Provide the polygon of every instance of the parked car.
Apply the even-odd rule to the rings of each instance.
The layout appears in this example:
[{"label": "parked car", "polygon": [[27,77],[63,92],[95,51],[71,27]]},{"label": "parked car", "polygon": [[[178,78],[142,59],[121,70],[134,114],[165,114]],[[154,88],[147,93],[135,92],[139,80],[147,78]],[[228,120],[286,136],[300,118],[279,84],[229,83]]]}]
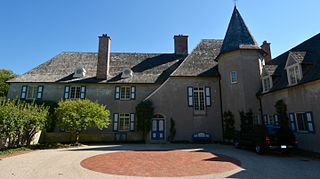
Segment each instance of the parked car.
[{"label": "parked car", "polygon": [[246,147],[253,148],[257,154],[262,154],[267,151],[270,150],[278,150],[282,152],[287,152],[291,150],[292,149],[296,148],[298,143],[292,131],[288,128],[283,128],[271,126],[265,126],[259,125],[261,126],[256,126],[251,130],[247,132],[239,132],[236,136],[234,142],[235,147],[237,148]]}]

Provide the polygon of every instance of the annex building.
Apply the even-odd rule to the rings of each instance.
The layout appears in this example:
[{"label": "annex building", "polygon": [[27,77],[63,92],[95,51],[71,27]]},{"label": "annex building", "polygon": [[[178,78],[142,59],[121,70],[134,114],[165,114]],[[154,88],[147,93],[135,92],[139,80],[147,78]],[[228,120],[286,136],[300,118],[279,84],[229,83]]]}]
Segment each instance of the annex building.
[{"label": "annex building", "polygon": [[[239,111],[247,111],[252,110],[257,124],[274,125],[279,125],[278,115],[274,106],[277,101],[282,99],[287,105],[289,124],[299,142],[299,148],[320,152],[320,34],[316,35],[277,57],[271,60],[270,44],[265,41],[262,45],[258,44],[246,25],[237,8],[235,7],[224,39],[202,39],[192,52],[188,53],[188,36],[182,35],[174,35],[174,53],[116,53],[110,52],[111,38],[106,35],[100,36],[98,52],[63,52],[26,73],[16,78],[9,80],[10,87],[8,97],[14,98],[56,101],[67,99],[89,99],[105,105],[110,109],[112,122],[109,128],[103,130],[89,129],[83,140],[100,141],[111,141],[115,140],[134,141],[140,139],[136,128],[135,106],[143,100],[152,100],[155,110],[155,115],[152,121],[152,128],[148,138],[149,142],[160,143],[167,142],[171,121],[175,121],[176,134],[175,141],[191,141],[193,133],[204,132],[211,135],[214,141],[223,141],[223,111],[230,111],[234,114],[236,129],[240,128],[240,118]],[[57,132],[55,140],[64,141],[69,139],[61,132]],[[48,140],[54,140],[48,136]]]}]

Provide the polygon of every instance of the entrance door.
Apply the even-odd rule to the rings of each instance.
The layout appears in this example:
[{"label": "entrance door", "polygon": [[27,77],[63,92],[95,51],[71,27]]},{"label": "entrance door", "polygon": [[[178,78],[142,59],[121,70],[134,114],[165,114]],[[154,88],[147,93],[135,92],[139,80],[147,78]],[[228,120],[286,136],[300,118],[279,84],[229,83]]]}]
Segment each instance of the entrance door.
[{"label": "entrance door", "polygon": [[152,124],[151,139],[154,140],[164,140],[164,135],[165,137],[164,130],[164,118],[156,118],[152,119]]}]

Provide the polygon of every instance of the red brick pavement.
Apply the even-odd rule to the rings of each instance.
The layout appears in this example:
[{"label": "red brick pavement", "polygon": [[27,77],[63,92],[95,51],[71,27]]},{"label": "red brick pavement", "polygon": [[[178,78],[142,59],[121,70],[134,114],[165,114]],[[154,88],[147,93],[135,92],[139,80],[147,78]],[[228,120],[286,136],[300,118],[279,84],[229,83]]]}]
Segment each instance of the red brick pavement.
[{"label": "red brick pavement", "polygon": [[81,162],[81,166],[94,171],[99,172],[117,175],[134,176],[157,177],[167,177],[188,176],[192,176],[212,174],[226,172],[237,168],[241,165],[240,161],[230,157],[218,154],[214,154],[209,152],[199,151],[184,151],[175,150],[171,151],[133,151],[119,152],[97,155],[86,159]]}]

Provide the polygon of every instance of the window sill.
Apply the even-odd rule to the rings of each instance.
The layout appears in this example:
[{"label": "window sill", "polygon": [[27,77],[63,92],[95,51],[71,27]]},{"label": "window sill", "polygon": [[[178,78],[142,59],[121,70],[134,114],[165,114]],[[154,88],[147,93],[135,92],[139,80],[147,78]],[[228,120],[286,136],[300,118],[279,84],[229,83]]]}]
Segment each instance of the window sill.
[{"label": "window sill", "polygon": [[204,110],[202,111],[194,111],[194,114],[192,115],[197,116],[205,116],[206,115],[206,111]]}]

